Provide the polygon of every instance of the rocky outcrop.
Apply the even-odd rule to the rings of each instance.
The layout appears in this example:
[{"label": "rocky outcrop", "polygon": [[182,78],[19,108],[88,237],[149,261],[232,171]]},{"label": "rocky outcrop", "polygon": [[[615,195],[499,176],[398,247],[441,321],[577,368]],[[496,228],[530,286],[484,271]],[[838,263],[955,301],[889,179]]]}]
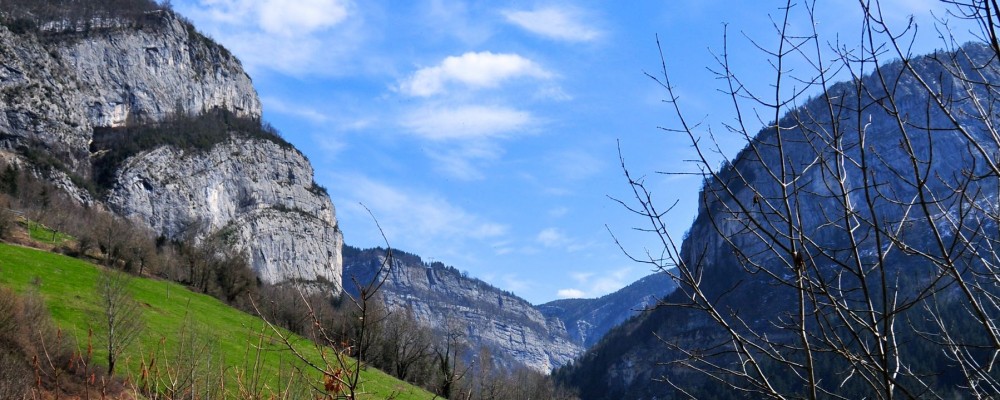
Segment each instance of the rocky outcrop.
[{"label": "rocky outcrop", "polygon": [[586,299],[565,299],[557,300],[536,306],[548,318],[555,318],[563,322],[569,335],[577,345],[586,348],[593,346],[609,331],[628,319],[641,314],[655,307],[662,298],[672,293],[676,286],[672,278],[665,273],[656,273],[647,276],[617,291],[598,298]]},{"label": "rocky outcrop", "polygon": [[303,155],[279,139],[268,140],[236,132],[208,149],[169,145],[142,149],[121,160],[105,163],[119,168],[109,172],[114,178],[96,200],[73,183],[89,181],[107,151],[95,148],[95,131],[124,126],[155,124],[176,113],[194,115],[213,110],[226,110],[226,116],[259,122],[262,106],[249,78],[235,57],[168,10],[146,13],[134,21],[112,21],[82,30],[13,33],[0,25],[0,150],[14,154],[25,165],[31,165],[83,202],[102,201],[119,214],[142,221],[171,239],[192,232],[196,240],[212,234],[223,234],[236,249],[244,250],[262,279],[269,282],[298,281],[323,282],[338,295],[340,290],[342,235],[338,227],[333,206],[324,189],[314,184],[312,167]]},{"label": "rocky outcrop", "polygon": [[[425,263],[417,256],[394,250],[394,261],[385,284],[381,289],[384,300],[391,309],[410,309],[418,321],[437,330],[457,329],[474,352],[481,346],[486,347],[500,364],[509,367],[519,364],[544,373],[567,363],[584,349],[569,338],[564,325],[559,319],[547,317],[525,300],[477,279],[467,277],[454,268],[447,267],[441,263]],[[361,250],[345,247],[344,256],[344,281],[368,282],[385,259],[385,251],[379,249]],[[344,291],[351,293],[357,290],[347,283]]]},{"label": "rocky outcrop", "polygon": [[236,58],[168,11],[149,16],[145,26],[93,30],[88,32],[38,35],[31,33],[16,34],[0,26],[0,128],[2,143],[8,148],[31,145],[53,154],[75,173],[82,176],[89,175],[89,147],[95,127],[117,126],[129,121],[156,121],[175,111],[197,112],[218,107],[228,109],[238,115],[260,118],[261,106],[251,81]]},{"label": "rocky outcrop", "polygon": [[195,113],[218,107],[232,111],[236,115],[261,118],[261,105],[249,77],[243,70],[240,62],[225,49],[195,31],[191,25],[165,11],[158,23],[150,28],[113,30],[66,40],[56,48],[56,56],[64,65],[73,70],[82,87],[89,89],[82,93],[88,119],[93,126],[120,126],[131,118],[157,120],[177,111]]},{"label": "rocky outcrop", "polygon": [[342,235],[337,225],[334,208],[327,194],[314,183],[312,167],[302,154],[293,148],[266,140],[234,138],[207,151],[183,150],[167,146],[133,156],[121,167],[106,202],[119,214],[140,220],[169,237],[177,238],[193,230],[197,237],[219,232],[250,256],[253,266],[263,280],[273,283],[289,280],[329,280],[339,294]]}]

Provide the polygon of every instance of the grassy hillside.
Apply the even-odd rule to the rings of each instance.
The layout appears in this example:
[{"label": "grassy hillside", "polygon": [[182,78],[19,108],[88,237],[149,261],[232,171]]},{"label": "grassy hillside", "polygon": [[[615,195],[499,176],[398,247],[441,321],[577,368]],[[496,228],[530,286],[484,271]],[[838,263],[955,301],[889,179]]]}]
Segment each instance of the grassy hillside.
[{"label": "grassy hillside", "polygon": [[[131,382],[142,382],[143,364],[152,359],[156,367],[146,371],[161,375],[181,372],[184,365],[200,365],[202,369],[187,371],[191,375],[204,375],[213,371],[226,377],[223,383],[206,381],[199,384],[220,386],[215,390],[224,390],[229,398],[246,398],[252,393],[276,393],[291,385],[306,389],[310,385],[322,387],[320,374],[307,368],[285,348],[263,324],[260,319],[231,308],[211,297],[194,293],[175,283],[136,278],[133,283],[133,296],[143,307],[146,327],[142,335],[121,358],[121,374],[127,375]],[[55,320],[84,350],[87,346],[89,329],[96,319],[99,309],[94,287],[101,268],[80,260],[52,253],[0,243],[0,285],[11,287],[18,291],[35,290],[43,297]],[[434,395],[371,368],[362,373],[362,386],[367,395],[361,398],[428,399]],[[310,359],[319,361],[319,352],[301,338],[297,348]],[[100,364],[107,353],[101,352],[96,334],[94,340],[94,361]]]}]

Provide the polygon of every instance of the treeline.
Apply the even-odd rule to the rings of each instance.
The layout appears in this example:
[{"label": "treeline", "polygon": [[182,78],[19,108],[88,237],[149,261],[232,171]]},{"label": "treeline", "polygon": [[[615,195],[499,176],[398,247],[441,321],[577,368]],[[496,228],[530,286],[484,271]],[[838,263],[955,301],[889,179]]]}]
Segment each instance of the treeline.
[{"label": "treeline", "polygon": [[[522,366],[510,367],[508,363],[501,363],[508,357],[494,357],[488,348],[472,346],[468,339],[468,327],[458,321],[452,321],[433,327],[420,322],[419,311],[409,307],[387,307],[384,300],[385,293],[376,294],[366,305],[368,315],[361,320],[358,307],[349,300],[364,298],[366,282],[377,281],[389,273],[384,267],[396,268],[402,265],[431,268],[445,280],[453,282],[463,279],[474,285],[495,290],[485,282],[465,276],[457,269],[438,262],[426,263],[417,255],[393,249],[378,248],[362,249],[345,245],[342,252],[345,265],[352,264],[351,279],[345,279],[345,295],[350,297],[342,302],[353,314],[337,317],[334,321],[347,321],[349,326],[330,325],[325,332],[349,332],[350,336],[336,339],[357,345],[352,355],[381,370],[447,398],[474,399],[573,399],[575,394],[555,384],[551,377]],[[496,308],[495,303],[477,305]],[[360,326],[362,320],[369,322],[367,326]],[[499,308],[487,313],[500,313]],[[529,324],[533,322],[525,320],[520,323]]]},{"label": "treeline", "polygon": [[[411,308],[395,309],[386,307],[381,300],[376,299],[376,303],[369,312],[370,325],[366,330],[368,337],[355,337],[350,340],[361,344],[357,356],[369,364],[398,378],[420,386],[446,398],[479,400],[554,399],[574,399],[576,394],[557,386],[549,376],[522,366],[510,368],[498,364],[487,347],[473,348],[466,339],[467,327],[457,323],[447,323],[442,327],[429,327],[419,322]],[[359,326],[354,326],[348,332],[360,332]],[[358,318],[350,318],[345,320],[357,324]]]},{"label": "treeline", "polygon": [[161,4],[151,0],[6,0],[0,4],[0,20],[15,33],[39,31],[59,33],[64,32],[83,32],[93,29],[132,26],[139,26],[159,19],[149,15],[153,12],[170,9],[169,1]]},{"label": "treeline", "polygon": [[98,193],[108,189],[113,185],[116,171],[126,159],[141,152],[163,146],[170,146],[184,150],[204,152],[235,137],[267,140],[275,143],[286,149],[293,149],[292,145],[282,138],[279,132],[269,124],[258,119],[240,116],[224,108],[215,108],[195,114],[188,113],[179,106],[171,115],[159,122],[149,121],[142,116],[134,116],[122,127],[95,127],[90,151],[94,156],[91,176]]},{"label": "treeline", "polygon": [[[156,235],[138,221],[125,220],[95,206],[85,206],[49,182],[35,177],[33,172],[0,161],[0,240],[38,245],[30,239],[18,236],[16,226],[26,220],[52,228],[51,237],[41,239],[53,250],[137,275],[165,279],[185,284],[194,291],[209,294],[236,308],[261,317],[278,326],[304,336],[323,346],[334,348],[371,366],[447,398],[495,400],[532,398],[573,399],[575,394],[557,387],[549,376],[524,368],[514,369],[498,366],[486,348],[471,348],[465,337],[466,327],[458,324],[434,328],[419,323],[412,309],[387,309],[379,294],[365,299],[339,298],[322,291],[303,291],[295,284],[269,284],[260,281],[243,253],[234,250],[221,234],[194,240],[201,227],[195,223],[176,239]],[[76,347],[71,344],[63,344],[68,350]],[[67,377],[75,372],[62,371]]]},{"label": "treeline", "polygon": [[[557,386],[549,376],[523,367],[511,369],[496,364],[488,349],[471,347],[466,338],[467,327],[453,322],[441,327],[430,327],[419,322],[412,309],[393,309],[386,306],[381,293],[366,299],[358,295],[345,294],[345,298],[333,298],[325,294],[302,292],[288,285],[264,285],[261,289],[256,311],[265,319],[276,325],[302,335],[323,346],[333,348],[395,377],[426,389],[445,398],[474,400],[537,399],[576,399],[575,394]],[[348,289],[348,293],[363,293],[365,288]],[[339,370],[340,366],[332,365],[330,370]],[[349,287],[353,282],[345,282]]]},{"label": "treeline", "polygon": [[[495,287],[488,283],[477,278],[470,276],[467,271],[462,271],[453,266],[447,265],[440,261],[426,262],[418,255],[395,249],[392,250],[394,260],[409,265],[419,265],[433,270],[438,274],[448,274],[453,277],[462,279],[472,283],[479,289],[491,291],[496,291],[515,298],[517,295],[512,292]],[[344,244],[342,254],[346,264],[346,260],[353,258],[373,258],[386,253],[386,249],[381,247],[362,249]]]},{"label": "treeline", "polygon": [[96,206],[83,205],[52,183],[36,178],[31,172],[0,160],[0,239],[32,245],[30,238],[13,236],[19,215],[32,224],[40,224],[51,228],[51,238],[41,238],[53,250],[137,275],[156,277],[182,283],[199,292],[211,295],[245,310],[250,310],[245,298],[256,293],[261,286],[244,255],[233,250],[221,237],[210,237],[196,242],[194,233],[199,227],[191,226],[187,234],[178,239],[172,239],[157,235],[140,222],[126,220]]}]

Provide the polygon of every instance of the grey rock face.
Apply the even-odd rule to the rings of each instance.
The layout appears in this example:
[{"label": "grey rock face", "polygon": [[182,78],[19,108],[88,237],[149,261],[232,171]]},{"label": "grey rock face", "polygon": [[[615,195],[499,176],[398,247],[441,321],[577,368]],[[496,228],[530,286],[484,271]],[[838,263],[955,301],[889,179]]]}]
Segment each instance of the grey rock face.
[{"label": "grey rock face", "polygon": [[288,280],[311,280],[324,279],[334,283],[339,294],[342,235],[337,225],[334,208],[328,196],[314,187],[312,167],[300,152],[269,141],[235,138],[206,152],[184,151],[171,147],[162,147],[130,157],[118,172],[115,185],[108,197],[108,204],[121,215],[142,220],[157,231],[174,238],[179,237],[189,229],[194,229],[198,237],[217,232],[227,235],[239,249],[246,250],[255,269],[266,282],[276,283]]},{"label": "grey rock face", "polygon": [[189,113],[195,113],[217,107],[227,109],[238,115],[259,118],[261,114],[261,105],[249,77],[242,69],[240,62],[227,51],[191,29],[188,25],[165,12],[161,27],[116,31],[67,41],[57,48],[58,56],[66,66],[74,71],[82,86],[92,89],[84,93],[85,111],[92,126],[120,126],[131,117],[159,120],[180,108]]},{"label": "grey rock face", "polygon": [[[460,327],[465,340],[472,346],[471,352],[484,345],[503,364],[509,367],[520,364],[544,373],[563,365],[582,352],[582,348],[570,339],[560,319],[547,317],[525,300],[475,279],[464,276],[457,270],[439,263],[425,264],[419,257],[394,250],[396,256],[385,285],[382,289],[384,300],[391,309],[409,308],[421,323],[437,329]],[[384,260],[384,250],[345,250],[344,263],[344,281],[348,282],[353,278],[366,283]],[[346,284],[345,291],[354,292],[351,284]]]},{"label": "grey rock face", "polygon": [[[959,53],[940,53],[908,60],[934,90],[954,102],[947,104],[954,122],[932,103],[928,94],[899,61],[879,67],[887,84],[874,74],[860,78],[865,90],[859,98],[852,81],[833,85],[825,96],[819,96],[785,115],[777,124],[782,127],[784,155],[778,153],[776,129],[764,129],[752,139],[757,149],[746,148],[701,190],[699,214],[684,241],[681,258],[705,274],[699,287],[710,298],[728,298],[718,302],[756,330],[783,341],[777,320],[794,302],[793,289],[773,284],[775,280],[747,273],[732,249],[753,257],[753,263],[778,275],[789,274],[795,259],[759,234],[782,226],[782,189],[768,173],[786,168],[796,174],[790,206],[808,243],[798,247],[813,255],[821,251],[843,257],[837,250],[851,247],[842,222],[845,214],[877,218],[899,232],[892,256],[886,257],[886,270],[904,276],[919,269],[922,260],[909,257],[898,248],[931,249],[932,235],[923,231],[931,220],[945,238],[962,233],[953,221],[977,220],[987,232],[995,228],[995,202],[998,191],[995,176],[986,173],[984,153],[994,158],[1000,148],[986,125],[997,126],[995,112],[984,119],[970,99],[996,99],[995,84],[1000,81],[1000,73],[991,50],[981,45],[965,45]],[[717,383],[696,378],[692,371],[668,366],[664,363],[686,357],[664,345],[664,341],[689,350],[723,338],[716,324],[701,313],[678,307],[662,309],[635,319],[608,333],[607,339],[588,351],[567,378],[584,388],[585,398],[661,398],[672,395],[668,386],[653,381],[666,375],[677,381]],[[912,182],[913,161],[903,140],[907,137],[927,181],[922,193],[939,200],[925,211],[909,212],[918,190]],[[887,247],[878,247],[869,223],[855,224],[859,263],[873,265],[876,252],[885,252]],[[840,170],[845,189],[838,188],[832,132],[841,132],[843,154],[848,160]],[[861,150],[868,151],[869,171],[861,170]],[[817,267],[835,269],[837,265],[818,256]],[[863,189],[867,186],[877,193],[868,204]],[[898,108],[898,115],[886,111],[889,97]],[[745,216],[752,215],[763,223],[750,227]],[[900,284],[898,293],[906,297],[905,286]],[[968,137],[957,131],[956,124],[968,132]],[[684,296],[667,299],[682,303]],[[971,77],[965,83],[956,76]],[[987,175],[990,179],[967,179]],[[954,196],[962,191],[974,195]]]},{"label": "grey rock face", "polygon": [[[17,35],[0,26],[0,150],[23,155],[26,149],[51,156],[65,165],[48,172],[47,177],[83,202],[92,203],[86,191],[76,188],[67,172],[87,179],[96,156],[90,153],[96,127],[114,127],[129,123],[152,123],[180,110],[191,115],[217,108],[227,109],[235,116],[260,119],[262,106],[250,79],[234,56],[167,11],[137,27],[118,26],[78,33],[46,34],[43,40],[32,34]],[[236,134],[228,141],[201,153],[162,146],[133,155],[122,164],[106,200],[108,207],[124,216],[141,220],[157,231],[171,238],[193,228],[196,239],[217,233],[225,234],[236,248],[245,250],[262,279],[269,282],[296,280],[329,282],[336,294],[340,291],[342,237],[330,198],[313,183],[313,170],[301,152],[264,140],[249,140]]]},{"label": "grey rock face", "polygon": [[574,342],[584,348],[589,348],[598,342],[607,332],[630,318],[641,314],[656,305],[663,297],[672,293],[676,285],[670,276],[664,273],[656,273],[645,277],[617,291],[598,298],[588,299],[562,299],[536,306],[545,316],[562,321]]},{"label": "grey rock face", "polygon": [[67,161],[69,168],[82,176],[89,175],[89,148],[94,126],[119,126],[131,118],[154,122],[179,108],[192,113],[217,107],[228,109],[241,116],[260,118],[261,106],[250,79],[242,69],[239,61],[224,49],[197,33],[185,23],[169,13],[164,13],[157,23],[140,28],[116,28],[77,34],[48,35],[43,43],[34,34],[16,35],[0,26],[0,130],[6,134],[1,143],[8,148],[28,144],[39,146]]},{"label": "grey rock face", "polygon": [[0,145],[8,149],[27,144],[40,144],[60,158],[72,160],[70,167],[78,171],[85,171],[89,166],[89,146],[92,129],[83,109],[83,97],[80,83],[75,77],[75,72],[68,69],[61,59],[55,57],[32,36],[25,37],[15,35],[5,28],[0,27],[0,132],[5,133],[0,139]]}]

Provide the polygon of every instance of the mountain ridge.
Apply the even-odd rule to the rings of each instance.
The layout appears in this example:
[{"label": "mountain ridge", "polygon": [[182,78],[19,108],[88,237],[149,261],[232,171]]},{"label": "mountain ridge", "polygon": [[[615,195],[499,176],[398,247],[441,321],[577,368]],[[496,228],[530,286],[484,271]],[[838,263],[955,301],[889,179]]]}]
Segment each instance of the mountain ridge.
[{"label": "mountain ridge", "polygon": [[584,348],[589,348],[597,343],[610,330],[631,318],[649,311],[656,307],[662,298],[672,293],[676,286],[672,278],[666,273],[656,273],[646,276],[616,291],[597,298],[583,299],[562,299],[549,302],[535,306],[546,316],[560,319],[566,325],[568,333],[573,340]]},{"label": "mountain ridge", "polygon": [[[422,324],[442,332],[456,321],[462,321],[457,325],[469,327],[461,332],[474,348],[466,349],[473,354],[478,346],[489,349],[500,365],[509,368],[519,363],[540,372],[546,373],[569,362],[598,340],[612,327],[656,304],[663,294],[671,292],[673,287],[672,279],[665,274],[654,274],[643,278],[617,291],[596,299],[563,299],[535,306],[511,292],[497,288],[486,282],[439,262],[424,262],[420,256],[392,248],[394,262],[388,270],[385,283],[380,290],[383,300],[391,310],[407,310]],[[385,261],[386,250],[382,248],[362,249],[344,245],[344,272],[345,292],[357,297],[357,289],[351,282],[356,281],[363,285],[374,278],[374,274]],[[577,327],[589,324],[585,329]]]},{"label": "mountain ridge", "polygon": [[[677,306],[660,308],[611,330],[604,340],[555,376],[578,387],[586,399],[628,398],[647,399],[680,396],[737,398],[709,375],[727,366],[726,353],[737,335],[758,348],[795,343],[794,318],[799,302],[798,275],[819,286],[816,303],[804,305],[809,313],[838,321],[829,304],[841,304],[823,297],[822,290],[844,296],[843,303],[863,301],[861,287],[867,283],[894,282],[888,289],[900,298],[927,301],[895,312],[906,320],[892,339],[907,342],[899,357],[911,357],[907,374],[936,377],[955,367],[919,331],[937,329],[911,321],[927,321],[932,310],[961,309],[951,302],[933,303],[932,299],[961,299],[955,284],[948,289],[929,288],[935,297],[920,297],[920,285],[933,283],[938,270],[947,268],[922,254],[935,254],[935,236],[953,246],[990,246],[978,237],[997,228],[988,213],[997,190],[988,179],[965,180],[971,176],[991,176],[984,158],[999,148],[986,125],[996,122],[977,114],[970,99],[996,99],[989,84],[1000,81],[992,50],[981,44],[968,44],[950,52],[940,52],[886,64],[857,80],[832,84],[826,92],[785,113],[772,127],[760,130],[737,156],[707,177],[700,195],[698,215],[674,260],[693,274],[665,301]],[[823,374],[842,363],[835,355],[864,351],[847,346],[815,356]],[[855,381],[825,390],[857,390],[850,396],[865,397],[877,389]],[[931,389],[951,394],[959,385],[950,377],[942,377]],[[913,206],[923,210],[913,217],[906,208],[920,193],[936,200]],[[800,371],[775,361],[775,379]],[[914,162],[927,174],[917,185],[910,180]],[[818,380],[846,382],[852,375],[819,375]],[[789,186],[777,182],[778,171],[793,171]],[[861,161],[868,151],[876,160],[869,171]],[[931,95],[953,100],[938,108]],[[787,388],[790,396],[808,384]],[[811,341],[819,343],[823,333],[814,333]],[[793,229],[794,234],[783,234],[779,227]],[[719,319],[736,328],[728,332]],[[710,303],[719,314],[705,312]],[[785,203],[793,215],[782,212]],[[954,317],[958,311],[940,311]]]}]

